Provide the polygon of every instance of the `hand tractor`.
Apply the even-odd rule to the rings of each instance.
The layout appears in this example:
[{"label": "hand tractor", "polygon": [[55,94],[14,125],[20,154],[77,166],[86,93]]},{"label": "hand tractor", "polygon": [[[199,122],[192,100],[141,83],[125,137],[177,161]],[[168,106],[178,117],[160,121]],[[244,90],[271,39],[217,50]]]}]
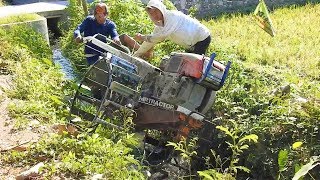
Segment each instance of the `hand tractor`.
[{"label": "hand tractor", "polygon": [[[161,133],[160,137],[152,137],[149,133],[145,133],[144,142],[144,149],[146,156],[146,162],[150,165],[158,166],[165,163],[172,163],[173,158],[176,154],[173,149],[166,146],[168,141],[178,141],[184,138],[188,138],[192,132],[196,132],[202,147],[199,147],[199,151],[209,148],[211,142],[210,137],[214,127],[205,115],[212,107],[216,97],[216,93],[225,83],[231,63],[230,61],[224,65],[215,60],[214,52],[210,57],[189,53],[182,53],[174,52],[162,59],[159,67],[156,67],[144,60],[133,56],[127,48],[116,44],[106,37],[100,34],[88,37],[84,37],[84,41],[88,47],[100,47],[96,51],[100,54],[100,58],[95,64],[91,65],[81,81],[74,96],[70,112],[72,116],[76,115],[95,124],[100,124],[110,128],[114,128],[120,130],[124,129],[124,120],[115,117],[115,112],[126,112],[131,114],[133,121],[135,131],[140,131],[153,130]],[[178,162],[174,163],[178,166]]]}]

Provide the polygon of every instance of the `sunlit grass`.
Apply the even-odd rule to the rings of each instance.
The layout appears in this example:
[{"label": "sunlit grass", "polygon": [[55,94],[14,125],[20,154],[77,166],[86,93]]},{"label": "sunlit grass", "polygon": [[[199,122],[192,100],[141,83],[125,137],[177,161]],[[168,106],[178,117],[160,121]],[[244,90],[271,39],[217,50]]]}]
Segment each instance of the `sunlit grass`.
[{"label": "sunlit grass", "polygon": [[[302,164],[308,161],[310,156],[319,154],[319,137],[318,133],[319,121],[319,102],[320,96],[319,69],[320,65],[319,52],[319,30],[320,23],[318,18],[320,10],[320,5],[313,5],[309,4],[305,6],[279,9],[270,14],[276,31],[276,36],[272,37],[258,27],[250,15],[244,15],[236,14],[209,21],[203,23],[212,31],[212,41],[208,53],[216,52],[218,61],[231,60],[232,64],[225,86],[218,92],[216,100],[212,110],[217,117],[214,121],[219,121],[228,128],[228,121],[235,121],[239,127],[238,136],[249,133],[259,135],[259,144],[241,157],[250,165],[251,174],[254,179],[269,179],[276,176],[278,172],[278,150],[289,148],[294,142],[304,141],[304,151],[298,154],[291,152],[286,172],[281,172],[289,178],[293,176],[296,164]],[[127,7],[135,5],[127,3],[120,11],[113,5],[114,11],[120,14],[113,14],[112,19],[122,20],[116,22],[120,31],[125,27],[125,32],[136,32],[142,23],[146,27],[144,18],[134,19],[134,23],[123,20],[124,15],[131,17],[132,10]],[[181,50],[175,45],[168,41],[155,47],[155,53],[158,59],[174,51]],[[81,50],[72,46],[61,46],[73,56],[72,60],[79,59],[79,53],[73,50]],[[220,142],[221,147],[227,141],[219,136],[213,138],[213,142]],[[231,159],[226,149],[222,148],[219,156]],[[63,44],[70,45],[72,38],[65,38]],[[281,91],[281,87],[290,87],[290,92]],[[72,30],[68,37],[72,37],[73,29]],[[81,16],[74,14],[76,18]],[[259,175],[265,174],[264,178]]]},{"label": "sunlit grass", "polygon": [[[260,174],[268,169],[274,177],[279,172],[273,171],[278,168],[277,154],[280,149],[287,149],[288,145],[298,141],[306,142],[302,155],[292,153],[291,165],[287,165],[286,177],[293,176],[294,165],[303,162],[307,162],[309,157],[318,154],[319,135],[313,129],[319,127],[320,75],[320,28],[320,4],[308,4],[300,7],[294,6],[276,10],[270,14],[277,36],[272,37],[255,24],[252,15],[242,15],[238,14],[221,17],[219,19],[202,22],[211,30],[213,38],[209,52],[217,51],[218,59],[229,59],[233,61],[229,76],[226,85],[219,92],[213,108],[219,117],[225,122],[230,119],[235,121],[240,125],[243,132],[249,132],[257,135],[263,140],[259,142],[264,148],[252,150],[252,155],[259,158],[253,160],[248,157],[243,157],[263,171],[252,168],[252,174]],[[262,158],[266,166],[257,163],[261,163],[261,158],[258,154],[268,154]],[[290,92],[280,91],[283,87],[290,87]]]},{"label": "sunlit grass", "polygon": [[[18,15],[13,15],[5,17],[0,18],[0,25],[5,24],[15,23],[19,22],[23,22],[35,20],[42,18],[40,15],[36,14],[20,14]],[[0,5],[1,7],[1,3],[0,1]]]},{"label": "sunlit grass", "polygon": [[288,70],[288,73],[292,75],[296,78],[305,78],[309,80],[319,79],[320,67],[320,27],[319,29],[320,21],[320,5],[307,4],[306,6],[300,7],[294,7],[279,9],[270,14],[276,32],[276,36],[272,37],[258,27],[252,18],[252,15],[234,15],[230,18],[226,17],[222,17],[217,20],[211,20],[207,22],[203,22],[210,28],[213,38],[211,49],[222,49],[228,53],[238,54],[242,61],[245,61],[249,63],[272,66],[276,68],[282,68]]}]

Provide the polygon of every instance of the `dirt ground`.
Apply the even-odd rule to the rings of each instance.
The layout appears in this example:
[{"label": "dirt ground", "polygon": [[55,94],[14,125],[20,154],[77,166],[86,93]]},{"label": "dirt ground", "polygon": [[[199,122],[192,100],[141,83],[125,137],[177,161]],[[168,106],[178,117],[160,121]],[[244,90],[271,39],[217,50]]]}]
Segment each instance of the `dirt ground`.
[{"label": "dirt ground", "polygon": [[[25,144],[36,141],[38,140],[40,136],[38,130],[31,127],[29,127],[24,130],[19,131],[14,129],[14,120],[9,117],[7,108],[9,103],[13,101],[9,98],[8,98],[5,92],[6,90],[10,90],[12,82],[12,77],[9,75],[0,75],[0,152],[4,152],[13,148],[25,145]],[[15,179],[15,176],[25,169],[21,168],[8,167],[3,165],[0,158],[0,180],[5,179]]]}]

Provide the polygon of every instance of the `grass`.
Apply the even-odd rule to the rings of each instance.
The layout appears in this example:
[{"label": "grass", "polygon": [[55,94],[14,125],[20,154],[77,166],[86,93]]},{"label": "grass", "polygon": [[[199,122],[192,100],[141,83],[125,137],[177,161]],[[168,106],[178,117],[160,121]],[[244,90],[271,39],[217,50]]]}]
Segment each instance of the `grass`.
[{"label": "grass", "polygon": [[[319,18],[320,4],[308,4],[304,6],[293,6],[275,10],[270,14],[276,31],[276,36],[272,37],[258,27],[254,21],[251,14],[247,15],[237,14],[229,15],[203,22],[210,30],[212,34],[212,42],[209,48],[209,52],[216,52],[218,60],[223,61],[232,60],[232,66],[225,86],[218,92],[216,102],[211,110],[218,116],[212,121],[221,123],[221,126],[233,129],[228,122],[235,122],[237,126],[238,137],[247,134],[255,134],[259,136],[258,144],[241,155],[239,166],[245,165],[251,169],[251,175],[255,179],[275,179],[278,175],[278,154],[280,150],[288,149],[296,142],[305,142],[299,151],[294,150],[289,153],[290,159],[285,169],[281,174],[289,178],[293,176],[296,167],[307,162],[309,157],[320,153],[320,137],[317,129],[320,125],[320,81],[319,77],[320,71],[320,59],[319,30],[320,22]],[[181,50],[175,45],[168,41],[155,46],[156,56],[153,63],[158,64],[159,59],[173,51]],[[223,159],[230,159],[230,151],[223,145],[229,140],[220,133],[218,137],[214,137],[213,141],[223,148],[212,149]],[[123,27],[127,27],[126,31],[132,34],[140,24],[145,24],[145,19],[136,20],[134,24],[128,21],[130,26],[124,26],[122,16],[113,14],[112,19]],[[63,49],[74,54],[72,60],[79,60],[79,51],[73,53],[76,48]],[[291,90],[286,93],[281,92],[287,87]],[[246,177],[249,175],[237,173],[239,177]],[[71,44],[69,39],[65,39],[64,44]],[[73,34],[70,30],[68,38]],[[111,12],[115,9],[112,5]],[[225,166],[228,166],[226,161]]]},{"label": "grass", "polygon": [[61,93],[63,85],[62,75],[58,68],[51,62],[52,53],[48,44],[44,43],[42,37],[31,29],[31,28],[24,25],[14,27],[9,30],[0,29],[1,41],[1,57],[6,60],[7,66],[6,68],[14,75],[13,82],[15,86],[11,91],[7,93],[10,98],[16,99],[15,103],[9,104],[10,115],[18,120],[16,121],[18,125],[17,128],[26,128],[22,126],[29,120],[30,121],[36,119],[45,123],[56,122],[62,117],[58,115],[63,113],[63,103],[57,103],[54,99],[61,99]]},{"label": "grass", "polygon": [[[303,141],[305,146],[298,151],[290,151],[289,155],[290,159],[285,170],[282,174],[288,178],[292,176],[294,171],[294,166],[307,162],[310,156],[318,155],[320,151],[318,144],[320,144],[318,131],[313,128],[320,126],[320,77],[320,62],[319,27],[320,4],[308,4],[300,7],[294,6],[276,10],[270,15],[276,30],[276,36],[272,37],[257,26],[252,18],[252,15],[245,15],[235,14],[230,17],[224,16],[214,20],[202,22],[209,27],[212,33],[213,39],[209,50],[218,52],[218,59],[225,60],[229,59],[233,61],[231,72],[226,85],[218,94],[214,110],[225,127],[228,121],[235,120],[239,126],[242,132],[251,133],[259,135],[259,143],[256,148],[251,149],[247,156],[242,156],[247,165],[252,166],[250,174],[257,178],[268,178],[262,175],[266,173],[275,178],[277,174],[277,153],[282,149],[288,149],[294,142]],[[281,88],[290,85],[290,92],[286,94],[281,93]],[[307,103],[297,101],[301,97],[306,99]],[[223,143],[224,139],[218,141],[219,137],[216,141]],[[220,152],[222,156],[226,152]]]},{"label": "grass", "polygon": [[[320,22],[319,18],[320,4],[309,4],[302,7],[293,7],[275,10],[271,15],[277,34],[274,39],[258,27],[249,15],[242,15],[238,14],[204,22],[211,30],[213,38],[209,52],[217,52],[219,61],[232,60],[232,67],[225,86],[218,92],[216,102],[212,109],[218,117],[212,121],[220,123],[218,127],[234,133],[232,138],[236,139],[251,134],[258,139],[258,144],[242,147],[249,150],[238,153],[232,152],[236,146],[226,146],[226,142],[231,141],[221,132],[212,140],[218,148],[212,147],[218,157],[212,161],[236,158],[238,164],[233,168],[248,167],[251,171],[249,175],[242,172],[235,173],[239,179],[245,179],[250,176],[254,179],[275,179],[281,175],[284,179],[292,178],[297,167],[307,163],[310,157],[320,153],[320,139],[319,135],[320,119],[320,73],[319,30]],[[28,151],[3,154],[2,158],[4,162],[22,166],[35,164],[35,157],[45,157],[47,165],[43,171],[48,178],[66,174],[74,178],[88,178],[97,173],[102,173],[108,178],[131,179],[143,179],[142,168],[138,157],[134,156],[132,152],[137,143],[133,136],[124,132],[118,132],[100,128],[94,134],[82,133],[75,138],[67,134],[44,137],[39,143],[32,145]],[[15,75],[16,87],[10,97],[19,99],[10,109],[11,114],[22,120],[17,126],[24,126],[25,120],[38,119],[44,123],[62,120],[66,117],[66,108],[62,100],[64,95],[68,93],[63,87],[61,76],[48,60],[51,56],[46,43],[36,41],[36,36],[24,28],[20,28],[16,31],[6,32],[0,30],[0,58],[5,59],[8,64],[11,73]],[[221,167],[214,166],[214,162],[210,161],[210,166],[213,174],[218,171],[222,173],[227,172],[228,164],[235,165],[226,160]],[[164,42],[160,47],[158,56],[162,57],[166,52],[175,50],[176,46]],[[63,50],[75,51],[72,61],[82,58],[76,46],[71,46]],[[127,22],[126,30],[135,31],[139,23]],[[300,148],[294,149],[290,147],[296,142],[303,142]],[[285,85],[290,85],[290,91],[285,93],[281,91]],[[309,171],[316,180],[319,176],[318,171]],[[67,34],[64,42],[72,42],[71,34]],[[288,152],[285,157],[278,158],[278,154],[284,151]],[[127,6],[123,6],[123,12],[131,13]],[[278,160],[287,158],[284,164]],[[303,97],[307,102],[297,101]],[[140,21],[142,25],[145,19],[141,17]]]},{"label": "grass", "polygon": [[[320,60],[319,56],[320,52],[320,36],[317,35],[320,31],[318,27],[320,23],[319,14],[320,16],[320,4],[308,4],[303,7],[297,7],[293,6],[289,8],[279,9],[270,14],[276,31],[276,36],[272,38],[256,25],[251,15],[239,16],[241,15],[235,15],[230,18],[222,17],[215,21],[213,20],[204,23],[210,28],[213,35],[212,49],[221,49],[229,54],[237,54],[241,60],[249,65],[253,64],[270,67],[286,71],[282,75],[287,77],[288,82],[298,83],[299,80],[303,79],[306,81],[319,81],[319,76]],[[320,93],[316,93],[312,95],[320,99]]]},{"label": "grass", "polygon": [[43,18],[40,15],[36,14],[20,14],[18,15],[13,15],[5,17],[0,18],[0,25],[7,24],[22,22],[31,21]]},{"label": "grass", "polygon": [[[25,129],[33,119],[40,122],[42,126],[50,126],[55,123],[65,123],[68,116],[68,110],[63,98],[70,93],[71,83],[63,79],[59,68],[52,63],[52,53],[48,45],[40,35],[25,25],[19,25],[9,29],[0,29],[0,58],[6,60],[6,67],[12,76],[14,76],[13,81],[14,86],[12,91],[5,93],[13,100],[9,105],[8,109],[10,113],[10,117],[14,119],[14,129]],[[133,147],[138,143],[134,137],[124,132],[115,132],[101,127],[94,135],[84,132],[80,133],[78,137],[71,136],[67,133],[63,135],[52,134],[44,137],[37,143],[31,146],[28,151],[22,152],[12,151],[5,153],[0,152],[0,157],[1,165],[14,164],[25,167],[34,165],[37,161],[33,157],[44,157],[47,159],[46,166],[43,170],[45,176],[49,177],[66,173],[76,179],[88,179],[97,173],[103,174],[112,179],[143,179],[140,163],[132,154]],[[55,160],[59,161],[58,166]]]}]

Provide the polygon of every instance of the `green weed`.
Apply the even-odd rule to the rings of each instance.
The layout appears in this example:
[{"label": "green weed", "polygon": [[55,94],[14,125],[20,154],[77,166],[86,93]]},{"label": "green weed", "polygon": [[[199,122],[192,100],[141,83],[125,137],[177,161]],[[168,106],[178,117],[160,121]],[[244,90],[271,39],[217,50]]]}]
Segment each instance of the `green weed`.
[{"label": "green weed", "polygon": [[[204,22],[211,29],[213,40],[208,52],[216,52],[220,61],[232,60],[232,67],[225,86],[218,92],[216,102],[212,109],[222,123],[218,127],[225,136],[214,137],[219,146],[227,145],[230,150],[212,149],[212,155],[217,160],[215,168],[199,172],[200,177],[209,178],[235,179],[231,176],[244,177],[250,176],[238,170],[248,170],[242,167],[249,167],[251,177],[258,179],[275,179],[279,177],[289,179],[314,156],[320,153],[319,121],[320,117],[319,40],[319,16],[320,8],[319,4],[309,4],[302,7],[294,7],[279,9],[270,14],[278,34],[272,38],[256,26],[249,15],[234,15]],[[110,179],[119,177],[123,179],[144,178],[141,173],[142,166],[137,162],[138,157],[132,156],[132,148],[137,141],[130,133],[132,125],[130,119],[126,122],[127,132],[121,133],[99,127],[94,135],[82,134],[74,139],[67,135],[52,137],[35,145],[26,152],[20,153],[14,152],[10,155],[0,157],[8,162],[21,162],[20,165],[35,164],[35,157],[46,157],[48,165],[44,171],[48,177],[62,173],[68,174],[75,178],[89,178],[95,173],[101,173]],[[50,62],[52,56],[50,49],[37,34],[24,27],[6,31],[0,29],[0,58],[2,63],[5,58],[6,69],[15,76],[14,80],[16,87],[9,97],[20,99],[10,107],[11,116],[25,120],[38,119],[45,123],[53,121],[65,120],[66,114],[65,106],[62,100],[64,95],[71,92],[65,88],[60,72]],[[133,1],[127,1],[123,4],[116,1],[109,1],[112,5],[110,18],[116,22],[119,32],[133,35],[137,32],[147,33],[152,31],[152,24],[146,15],[141,5]],[[70,13],[72,17],[63,23],[65,35],[60,42],[65,53],[79,69],[86,67],[83,55],[83,45],[76,45],[73,41],[72,32],[76,25],[84,18],[82,10],[75,0],[70,0]],[[156,48],[156,56],[160,58],[181,48],[169,42],[159,44]],[[192,157],[194,151],[185,144],[175,144],[186,157]],[[246,144],[249,139],[256,139],[255,136],[243,136],[245,133],[259,136],[259,141],[254,148]],[[295,142],[304,142],[300,148],[284,151]],[[315,179],[319,176],[313,168],[308,171],[309,176]],[[23,127],[25,122],[21,120],[17,127]],[[232,128],[228,123],[231,119],[233,123]],[[225,165],[228,169],[228,173],[224,173]],[[155,59],[153,63],[157,64],[159,60]],[[229,159],[229,165],[224,159]]]},{"label": "green weed", "polygon": [[[211,31],[213,39],[208,54],[216,52],[218,61],[232,60],[232,67],[225,86],[218,92],[216,102],[212,109],[222,122],[221,126],[225,127],[225,123],[234,120],[237,125],[239,134],[245,133],[258,135],[260,140],[255,148],[250,148],[239,156],[239,166],[245,165],[250,168],[252,178],[263,179],[277,178],[278,170],[278,158],[276,152],[297,141],[303,141],[305,150],[299,154],[293,154],[293,158],[288,160],[288,167],[281,172],[286,177],[292,177],[294,168],[292,159],[297,158],[301,162],[308,160],[311,156],[319,154],[319,118],[319,101],[320,97],[319,66],[320,62],[319,55],[319,31],[317,27],[320,25],[319,16],[320,8],[319,4],[308,4],[304,6],[298,7],[294,6],[275,10],[271,15],[277,34],[273,39],[255,24],[250,14],[246,15],[234,14],[203,22]],[[140,31],[144,33],[152,31],[151,22],[140,8],[135,4],[128,3],[129,7],[117,2],[111,12],[111,19],[115,21],[118,26],[119,32],[124,32],[130,35]],[[158,64],[160,58],[174,51],[181,51],[180,47],[169,42],[158,44],[155,53],[158,58],[154,59],[153,63]],[[67,51],[72,53],[74,60],[81,58],[80,51],[75,52],[72,46],[68,46]],[[220,158],[236,158],[226,152],[222,152]],[[125,13],[117,15],[117,4]],[[134,10],[140,14],[138,18],[130,14]],[[68,35],[68,39],[64,39],[64,45],[73,39]],[[227,139],[215,137],[221,143]],[[132,21],[122,17],[128,17],[136,20]],[[240,173],[239,176],[248,176]],[[139,27],[142,23],[145,27]],[[212,149],[218,152],[220,149]]]},{"label": "green weed", "polygon": [[[9,111],[11,116],[17,119],[17,127],[22,129],[22,125],[26,124],[26,120],[37,120],[48,123],[56,122],[62,119],[65,114],[65,107],[62,101],[62,92],[65,91],[62,75],[58,67],[55,67],[51,60],[48,59],[53,57],[48,44],[44,41],[42,37],[27,26],[15,26],[8,30],[4,30],[0,29],[1,39],[1,57],[6,59],[7,67],[14,76],[13,80],[14,88],[6,93],[10,96],[8,97],[18,99],[9,105]],[[20,123],[18,119],[22,120]]]},{"label": "green weed", "polygon": [[55,134],[42,138],[38,143],[34,144],[25,152],[18,152],[14,151],[10,154],[5,155],[2,159],[8,163],[17,162],[21,161],[21,164],[34,164],[39,159],[44,160],[46,165],[42,171],[48,179],[54,175],[59,175],[64,174],[76,178],[89,178],[96,174],[103,174],[105,179],[143,179],[142,168],[140,164],[130,153],[133,149],[128,148],[126,142],[133,142],[130,140],[133,136],[126,136],[122,137],[116,141],[112,141],[109,137],[104,136],[103,129],[99,129],[99,134],[96,133],[89,136],[87,133],[79,134],[77,137],[73,138],[66,133],[63,135],[55,135]]},{"label": "green weed", "polygon": [[192,179],[195,175],[192,174],[192,166],[191,162],[193,157],[198,154],[197,153],[196,150],[196,146],[198,139],[199,138],[195,137],[187,141],[187,140],[188,139],[184,138],[180,141],[176,143],[174,142],[169,142],[168,141],[167,146],[171,146],[173,147],[175,151],[179,152],[180,155],[185,162],[188,167],[188,175],[181,178],[187,178]]},{"label": "green weed", "polygon": [[[0,18],[0,25],[7,24],[22,22],[31,21],[36,20],[42,18],[40,15],[36,14],[23,14],[19,15],[16,15],[8,16]],[[0,5],[1,7],[1,3],[0,1]]]}]

